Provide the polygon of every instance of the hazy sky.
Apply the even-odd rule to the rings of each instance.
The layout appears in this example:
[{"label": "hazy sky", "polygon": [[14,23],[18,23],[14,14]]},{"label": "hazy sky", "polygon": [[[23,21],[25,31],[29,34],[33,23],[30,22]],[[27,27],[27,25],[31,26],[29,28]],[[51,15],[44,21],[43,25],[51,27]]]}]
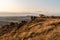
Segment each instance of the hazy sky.
[{"label": "hazy sky", "polygon": [[60,13],[60,0],[0,0],[0,12],[30,12],[35,13],[33,12],[38,13]]}]

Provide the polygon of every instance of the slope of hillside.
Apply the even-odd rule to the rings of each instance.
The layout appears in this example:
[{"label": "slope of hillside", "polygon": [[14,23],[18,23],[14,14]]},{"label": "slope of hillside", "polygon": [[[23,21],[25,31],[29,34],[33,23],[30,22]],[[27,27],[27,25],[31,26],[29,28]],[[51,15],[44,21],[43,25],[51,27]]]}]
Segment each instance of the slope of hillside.
[{"label": "slope of hillside", "polygon": [[[20,27],[17,26],[16,24],[15,26],[7,28],[3,31],[3,29],[0,29],[0,40],[60,40],[60,18],[36,18],[35,20],[30,21],[30,22],[25,24],[26,24]],[[7,31],[7,30],[9,30]],[[1,31],[2,30],[2,31]],[[4,33],[3,33],[4,32]]]}]

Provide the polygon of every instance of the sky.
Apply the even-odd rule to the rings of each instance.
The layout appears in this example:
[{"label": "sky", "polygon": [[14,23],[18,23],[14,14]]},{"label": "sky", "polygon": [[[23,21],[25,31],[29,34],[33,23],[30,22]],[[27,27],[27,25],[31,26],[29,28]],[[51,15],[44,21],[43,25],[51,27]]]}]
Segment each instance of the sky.
[{"label": "sky", "polygon": [[[60,12],[60,0],[0,0],[0,12],[14,12],[17,13],[26,12],[30,13],[28,12],[32,13],[36,13],[47,14],[45,13],[50,14],[59,14]],[[1,13],[0,14],[1,16]]]}]

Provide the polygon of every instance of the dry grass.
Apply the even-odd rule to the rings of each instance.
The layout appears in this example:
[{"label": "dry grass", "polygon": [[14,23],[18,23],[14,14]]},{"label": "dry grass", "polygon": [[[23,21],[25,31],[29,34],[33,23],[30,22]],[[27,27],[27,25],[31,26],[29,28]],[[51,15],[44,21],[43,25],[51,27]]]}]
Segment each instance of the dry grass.
[{"label": "dry grass", "polygon": [[[21,28],[17,29],[17,25],[16,27],[9,28],[10,30],[11,31],[7,30],[10,31],[8,33],[4,33],[4,35],[1,34],[4,32],[8,32],[6,30],[1,32],[0,33],[1,37],[0,35],[0,40],[60,40],[60,18],[37,18],[36,20],[29,22],[31,23],[27,23],[27,24],[22,26]],[[4,28],[0,29],[0,32],[2,29]]]}]

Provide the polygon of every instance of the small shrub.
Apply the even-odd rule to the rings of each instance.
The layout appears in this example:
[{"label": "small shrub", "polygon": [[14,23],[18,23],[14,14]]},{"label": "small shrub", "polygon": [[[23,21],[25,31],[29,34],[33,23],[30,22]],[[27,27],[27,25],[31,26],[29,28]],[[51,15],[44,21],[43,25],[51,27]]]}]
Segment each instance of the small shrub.
[{"label": "small shrub", "polygon": [[35,16],[31,16],[31,20],[34,20],[38,17]]},{"label": "small shrub", "polygon": [[13,22],[11,22],[10,25],[11,26],[15,25],[15,23]]}]

